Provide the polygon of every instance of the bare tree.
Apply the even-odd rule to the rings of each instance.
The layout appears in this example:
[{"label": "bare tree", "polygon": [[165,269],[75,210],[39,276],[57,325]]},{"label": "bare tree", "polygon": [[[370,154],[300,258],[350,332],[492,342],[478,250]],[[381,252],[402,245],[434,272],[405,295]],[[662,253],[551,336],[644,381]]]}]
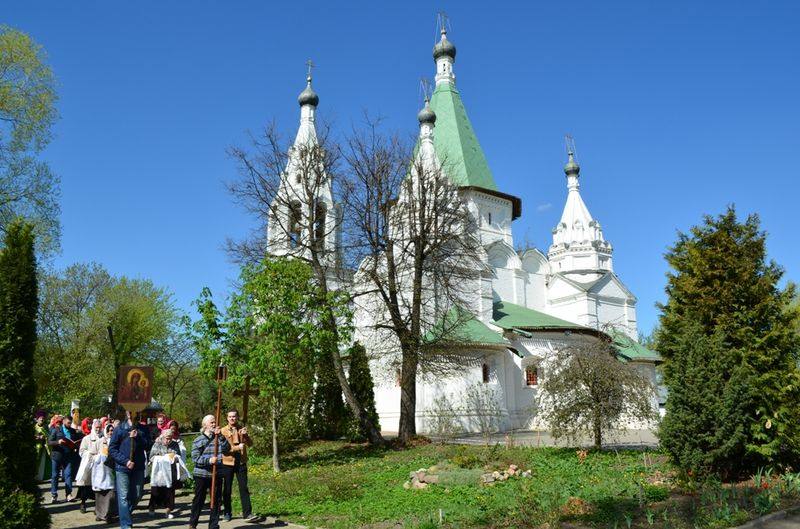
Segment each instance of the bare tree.
[{"label": "bare tree", "polygon": [[[323,296],[347,295],[342,288],[346,280],[346,272],[342,264],[339,238],[342,216],[333,199],[334,180],[337,176],[339,149],[329,138],[327,126],[318,138],[316,133],[306,135],[302,126],[294,145],[288,146],[282,140],[273,124],[265,129],[260,137],[252,137],[252,151],[233,147],[229,152],[239,165],[241,178],[228,186],[237,201],[256,217],[260,223],[255,234],[245,241],[229,241],[228,247],[234,257],[242,262],[256,262],[268,253],[290,255],[309,263]],[[382,436],[352,391],[346,377],[337,345],[349,342],[351,331],[349,322],[343,322],[336,310],[337,303],[331,303],[320,313],[320,323],[332,336],[329,354],[346,402],[361,424],[371,443],[383,443]]]},{"label": "bare tree", "polygon": [[436,156],[432,143],[433,121],[424,122],[421,116],[421,139],[413,150],[396,136],[381,134],[378,121],[368,119],[366,127],[348,137],[343,154],[347,174],[344,210],[348,235],[348,251],[357,256],[360,263],[355,279],[356,300],[370,319],[367,324],[375,334],[369,342],[376,345],[372,354],[384,354],[387,367],[399,366],[401,399],[400,406],[399,439],[404,442],[416,434],[416,386],[418,375],[433,374],[445,375],[455,369],[463,371],[465,356],[458,330],[472,315],[460,307],[473,301],[478,293],[481,271],[486,267],[481,258],[481,247],[474,221],[465,204],[460,190],[447,176],[447,161]]},{"label": "bare tree", "polygon": [[548,423],[552,436],[557,439],[564,438],[575,442],[582,434],[591,434],[595,448],[600,448],[606,435],[613,430],[625,430],[627,421],[651,422],[657,419],[654,388],[649,378],[637,370],[635,366],[620,358],[613,345],[613,328],[602,332],[594,332],[590,334],[573,334],[571,339],[561,347],[557,348],[547,362],[549,369],[541,386],[544,395],[540,403],[543,419]]}]

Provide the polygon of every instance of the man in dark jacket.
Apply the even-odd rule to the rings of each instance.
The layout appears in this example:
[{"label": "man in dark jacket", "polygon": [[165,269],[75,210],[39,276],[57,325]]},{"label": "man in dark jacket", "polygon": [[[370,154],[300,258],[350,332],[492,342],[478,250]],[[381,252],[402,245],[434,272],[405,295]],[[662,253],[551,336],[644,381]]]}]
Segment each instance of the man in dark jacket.
[{"label": "man in dark jacket", "polygon": [[57,495],[59,476],[59,471],[63,471],[66,497],[67,502],[72,500],[72,455],[74,451],[74,442],[71,438],[72,431],[68,423],[66,430],[63,426],[65,421],[70,418],[56,415],[53,420],[53,425],[49,430],[48,438],[47,442],[51,450],[51,462],[52,466],[51,483],[51,494],[53,503],[57,502]]},{"label": "man in dark jacket", "polygon": [[121,529],[132,529],[132,512],[142,495],[144,487],[144,473],[146,462],[146,456],[152,444],[147,428],[131,420],[130,414],[126,414],[126,417],[113,432],[109,445],[109,455],[115,463],[116,477],[116,492]]},{"label": "man in dark jacket", "polygon": [[[202,432],[193,440],[191,454],[194,465],[193,473],[195,484],[195,488],[189,526],[196,529],[202,508],[205,503],[207,491],[211,489],[212,473],[213,469],[217,467],[217,477],[214,494],[214,508],[211,509],[208,529],[218,529],[222,496],[221,492],[223,483],[221,474],[224,470],[222,463],[222,456],[230,454],[231,449],[230,445],[217,426],[215,416],[207,415],[202,422]],[[215,438],[218,444],[215,457]]]}]

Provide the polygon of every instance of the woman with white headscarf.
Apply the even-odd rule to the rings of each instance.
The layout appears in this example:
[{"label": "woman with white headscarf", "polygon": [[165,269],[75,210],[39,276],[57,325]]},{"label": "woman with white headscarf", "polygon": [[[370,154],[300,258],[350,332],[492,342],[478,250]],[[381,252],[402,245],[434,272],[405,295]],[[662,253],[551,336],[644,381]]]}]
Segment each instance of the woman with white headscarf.
[{"label": "woman with white headscarf", "polygon": [[89,434],[83,437],[81,441],[78,453],[81,461],[75,477],[75,484],[78,488],[78,496],[80,500],[80,513],[86,513],[86,501],[94,496],[92,488],[92,475],[91,471],[94,459],[99,453],[102,437],[101,424],[99,420],[93,420]]},{"label": "woman with white headscarf", "polygon": [[91,470],[91,476],[92,488],[95,494],[95,521],[113,522],[116,518],[117,504],[115,490],[115,479],[113,467],[106,464],[108,457],[108,445],[114,428],[113,424],[109,422],[104,427],[103,437],[100,440],[98,453],[94,458]]}]

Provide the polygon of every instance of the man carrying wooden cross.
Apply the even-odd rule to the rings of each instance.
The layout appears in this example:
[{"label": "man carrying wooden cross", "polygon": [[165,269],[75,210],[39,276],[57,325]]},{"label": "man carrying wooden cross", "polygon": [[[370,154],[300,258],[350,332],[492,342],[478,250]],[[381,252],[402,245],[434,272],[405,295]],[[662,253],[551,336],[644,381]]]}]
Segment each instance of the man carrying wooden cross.
[{"label": "man carrying wooden cross", "polygon": [[221,432],[231,446],[231,451],[229,455],[223,456],[223,465],[229,468],[223,474],[223,495],[224,519],[229,522],[232,517],[231,501],[233,480],[237,479],[242,507],[243,517],[247,522],[254,523],[262,521],[261,517],[252,513],[251,503],[247,477],[247,450],[253,443],[247,428],[239,425],[239,419],[238,410],[232,409],[227,412],[227,425],[222,428]]}]

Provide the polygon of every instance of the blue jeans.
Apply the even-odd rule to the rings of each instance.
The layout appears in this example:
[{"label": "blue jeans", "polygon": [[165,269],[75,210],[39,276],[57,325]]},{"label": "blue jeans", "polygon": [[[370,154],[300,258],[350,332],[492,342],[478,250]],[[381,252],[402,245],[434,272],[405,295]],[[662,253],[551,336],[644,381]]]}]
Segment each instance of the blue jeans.
[{"label": "blue jeans", "polygon": [[58,460],[51,458],[51,468],[52,472],[51,477],[51,494],[53,498],[57,497],[59,478],[59,470],[63,469],[63,473],[66,495],[69,496],[72,492],[72,465],[71,458],[65,456]]},{"label": "blue jeans", "polygon": [[118,509],[120,525],[121,529],[130,529],[132,526],[132,513],[143,493],[144,483],[144,469],[133,470],[128,473],[121,471],[116,471],[116,492],[118,504]]}]

